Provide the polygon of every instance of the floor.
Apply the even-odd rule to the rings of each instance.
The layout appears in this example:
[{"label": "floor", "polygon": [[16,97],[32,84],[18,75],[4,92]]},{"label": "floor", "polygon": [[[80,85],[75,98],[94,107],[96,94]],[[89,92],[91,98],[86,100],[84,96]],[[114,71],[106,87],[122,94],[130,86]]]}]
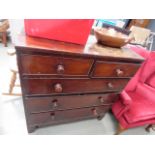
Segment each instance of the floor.
[{"label": "floor", "polygon": [[[0,134],[5,134],[5,135],[9,134],[16,135],[25,135],[29,134],[27,132],[25,118],[23,106],[22,99],[21,97],[17,97],[9,96],[2,95],[2,92],[6,91],[5,89],[7,88],[9,79],[10,77],[9,64],[10,60],[10,56],[7,55],[7,51],[9,48],[13,48],[13,44],[9,43],[8,47],[3,47],[3,46],[0,42],[0,96]],[[112,135],[115,133],[117,126],[117,122],[111,113],[107,113],[103,119],[99,121],[95,119],[90,120],[86,120],[72,123],[58,125],[41,128],[36,130],[35,132],[31,133],[31,135]],[[137,127],[139,128],[130,129],[122,133],[124,135],[150,135],[155,134],[154,130],[149,133],[144,130],[144,127]]]}]

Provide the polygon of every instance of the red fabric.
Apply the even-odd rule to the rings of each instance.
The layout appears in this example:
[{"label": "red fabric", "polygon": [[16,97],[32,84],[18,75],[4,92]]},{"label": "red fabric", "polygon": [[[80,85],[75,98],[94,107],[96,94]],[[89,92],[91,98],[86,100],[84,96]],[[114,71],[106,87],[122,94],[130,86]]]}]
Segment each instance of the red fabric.
[{"label": "red fabric", "polygon": [[[121,95],[125,93],[124,92],[125,90],[126,94],[124,98],[120,97],[118,101],[113,105],[112,110],[115,116],[118,120],[122,127],[127,128],[135,127],[147,124],[155,123],[155,73],[155,52],[151,52],[149,55],[145,54],[147,55],[146,60],[136,74],[130,81]],[[129,104],[125,104],[127,99],[130,100]],[[142,51],[143,55],[145,55],[143,49]]]},{"label": "red fabric", "polygon": [[147,60],[146,60],[144,68],[142,70],[140,81],[143,82],[145,82],[149,77],[150,79],[150,77],[155,71],[155,52],[151,52]]},{"label": "red fabric", "polygon": [[[126,91],[134,91],[134,90],[136,86],[136,82],[137,84],[140,77],[140,74],[145,64],[145,62],[144,62],[139,69],[132,79],[128,82],[128,84],[125,88]],[[134,45],[128,45],[127,47],[129,48],[141,56],[145,59],[147,59],[149,57],[150,51],[148,51],[142,47],[132,46]]]},{"label": "red fabric", "polygon": [[[128,111],[130,107],[128,105],[124,105],[122,101],[119,100],[116,105],[115,103],[112,108],[112,110],[114,114],[117,119],[121,119],[119,118],[123,116],[122,115],[124,114],[124,112]],[[116,110],[113,110],[114,109]]]},{"label": "red fabric", "polygon": [[130,96],[127,96],[129,95],[125,92],[127,91],[122,91],[122,93],[120,95],[121,100],[123,100],[123,103],[126,105],[130,105],[132,102],[132,98],[131,100]]},{"label": "red fabric", "polygon": [[155,74],[154,72],[146,82],[148,85],[154,88],[155,88]]},{"label": "red fabric", "polygon": [[132,45],[128,44],[130,45],[127,45],[127,47],[134,51],[138,54],[145,58],[147,58],[149,56],[150,52],[151,51],[147,51],[144,47]]},{"label": "red fabric", "polygon": [[137,87],[136,92],[134,93],[132,92],[128,93],[129,95],[132,99],[132,103],[130,105],[130,110],[125,112],[124,115],[124,116],[129,123],[133,123],[141,121],[150,119],[155,118],[155,96],[154,98],[155,93],[155,89],[153,90],[150,89],[147,85],[143,84],[140,83]]},{"label": "red fabric", "polygon": [[119,104],[115,104],[113,105],[113,109],[115,109],[115,111],[114,112],[116,117],[119,118],[124,112],[128,110],[132,101],[131,99],[125,91],[124,91],[120,94],[120,98],[118,102],[119,102]]}]

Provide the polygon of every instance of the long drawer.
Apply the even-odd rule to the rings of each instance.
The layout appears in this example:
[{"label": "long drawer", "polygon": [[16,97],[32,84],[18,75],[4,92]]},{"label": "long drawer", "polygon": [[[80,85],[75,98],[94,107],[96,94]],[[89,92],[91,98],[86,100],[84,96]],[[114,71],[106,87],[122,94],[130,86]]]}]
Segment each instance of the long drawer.
[{"label": "long drawer", "polygon": [[45,75],[49,74],[54,75],[59,75],[63,76],[67,75],[78,76],[84,76],[88,75],[90,70],[93,63],[93,59],[76,58],[72,57],[54,56],[56,55],[48,56],[30,55],[21,55],[20,59],[21,59],[22,74],[29,75],[35,74],[36,75]]},{"label": "long drawer", "polygon": [[97,77],[132,77],[136,72],[140,66],[140,64],[128,63],[114,62],[98,61],[95,64],[95,66],[93,70],[92,76]]},{"label": "long drawer", "polygon": [[129,79],[34,79],[24,78],[23,81],[24,91],[26,95],[42,95],[61,94],[80,93],[103,92],[109,92],[120,91],[124,88],[127,83]]},{"label": "long drawer", "polygon": [[35,113],[51,111],[58,110],[62,110],[78,108],[90,107],[94,106],[105,105],[110,105],[115,101],[118,99],[118,94],[110,93],[112,94],[98,94],[84,95],[80,95],[62,96],[44,97],[37,97],[29,98],[25,99],[26,103],[30,113]]},{"label": "long drawer", "polygon": [[28,120],[29,125],[43,125],[59,123],[73,121],[88,118],[97,118],[104,115],[109,109],[109,106],[99,106],[97,107],[85,108],[70,110],[60,111],[48,112],[44,113],[32,114],[29,116],[29,120]]}]

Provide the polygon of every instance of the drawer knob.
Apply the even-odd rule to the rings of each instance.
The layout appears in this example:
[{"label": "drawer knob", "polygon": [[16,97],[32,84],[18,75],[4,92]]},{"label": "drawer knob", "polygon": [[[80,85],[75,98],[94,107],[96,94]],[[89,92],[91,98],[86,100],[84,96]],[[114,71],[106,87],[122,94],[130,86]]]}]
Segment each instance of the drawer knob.
[{"label": "drawer knob", "polygon": [[99,99],[100,103],[104,103],[105,102],[103,97],[100,96]]},{"label": "drawer knob", "polygon": [[93,115],[98,119],[102,118],[101,117],[98,113],[96,109],[94,109],[96,108],[92,109]]},{"label": "drawer knob", "polygon": [[111,89],[115,88],[114,87],[112,83],[110,81],[108,84],[108,88]]},{"label": "drawer knob", "polygon": [[54,120],[55,118],[55,113],[53,111],[51,114],[50,112],[51,119]]},{"label": "drawer knob", "polygon": [[55,84],[54,88],[55,92],[60,93],[63,91],[62,85],[58,83],[56,84]]},{"label": "drawer knob", "polygon": [[116,69],[117,76],[123,76],[124,72],[120,69]]},{"label": "drawer knob", "polygon": [[57,108],[58,106],[57,102],[54,102],[53,104],[53,108]]},{"label": "drawer knob", "polygon": [[65,70],[64,71],[64,66],[59,64],[57,67],[57,73],[59,74],[63,74]]},{"label": "drawer knob", "polygon": [[52,102],[52,108],[57,108],[58,106],[58,100],[56,99],[55,98]]}]

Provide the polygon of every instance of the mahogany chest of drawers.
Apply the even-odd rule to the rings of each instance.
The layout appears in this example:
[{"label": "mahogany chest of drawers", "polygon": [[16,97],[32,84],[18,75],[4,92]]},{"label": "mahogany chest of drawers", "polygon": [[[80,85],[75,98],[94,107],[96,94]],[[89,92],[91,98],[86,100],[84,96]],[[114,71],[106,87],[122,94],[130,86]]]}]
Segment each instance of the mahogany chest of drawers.
[{"label": "mahogany chest of drawers", "polygon": [[97,44],[90,35],[88,42],[85,46],[43,39],[29,37],[24,35],[19,35],[15,44],[16,46],[18,64],[24,104],[28,132],[33,132],[36,128],[44,126],[91,118],[96,118],[101,119],[110,108],[113,103],[118,99],[118,95],[138,69],[143,61],[143,58],[132,51],[126,48],[119,49],[107,47]]}]

